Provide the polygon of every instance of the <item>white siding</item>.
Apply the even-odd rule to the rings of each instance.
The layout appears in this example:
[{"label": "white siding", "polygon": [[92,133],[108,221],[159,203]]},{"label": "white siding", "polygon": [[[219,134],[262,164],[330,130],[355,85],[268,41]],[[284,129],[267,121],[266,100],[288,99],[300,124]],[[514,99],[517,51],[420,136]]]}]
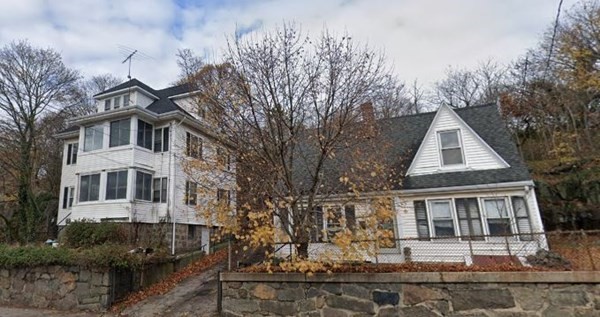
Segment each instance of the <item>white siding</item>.
[{"label": "white siding", "polygon": [[205,118],[201,118],[198,114],[198,100],[192,96],[190,97],[176,98],[172,99],[172,101],[199,120],[203,120]]},{"label": "white siding", "polygon": [[[60,196],[59,203],[57,224],[61,226],[65,225],[66,219],[65,217],[67,217],[71,211],[71,208],[63,209],[64,189],[66,187],[75,187],[75,197],[77,194],[77,177],[76,172],[77,168],[77,164],[69,165],[66,164],[67,160],[67,152],[68,144],[79,142],[77,138],[73,138],[64,140],[63,149],[63,157],[61,177],[61,184],[59,198]],[[80,145],[78,154],[82,154]],[[78,161],[79,163],[79,156]]]},{"label": "white siding", "polygon": [[154,100],[154,99],[139,91],[136,91],[136,92],[132,94],[132,100],[134,105],[137,105],[144,108],[151,104]]},{"label": "white siding", "polygon": [[[441,106],[434,120],[408,172],[408,175],[416,175],[447,172],[461,170],[477,170],[494,169],[508,167],[499,156],[480,139],[471,128],[469,128],[449,107]],[[460,166],[442,166],[438,141],[438,132],[445,130],[460,130],[460,134],[462,138],[462,146],[465,164]]]}]

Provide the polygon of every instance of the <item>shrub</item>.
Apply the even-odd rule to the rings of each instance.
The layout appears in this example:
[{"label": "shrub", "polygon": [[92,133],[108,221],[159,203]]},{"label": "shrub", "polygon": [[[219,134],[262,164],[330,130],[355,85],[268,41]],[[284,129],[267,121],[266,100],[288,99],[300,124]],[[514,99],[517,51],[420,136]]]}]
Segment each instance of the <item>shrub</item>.
[{"label": "shrub", "polygon": [[47,246],[39,247],[34,246],[12,247],[4,245],[0,245],[0,267],[10,268],[13,267],[29,267],[49,265],[69,265],[73,264],[75,258],[75,254],[73,250],[62,248],[52,248]]},{"label": "shrub", "polygon": [[127,236],[122,227],[116,223],[106,222],[96,223],[91,221],[83,220],[81,221],[76,221],[71,223],[64,229],[65,231],[62,243],[66,246],[74,248],[83,247],[88,247],[110,243],[121,243],[127,240]]}]

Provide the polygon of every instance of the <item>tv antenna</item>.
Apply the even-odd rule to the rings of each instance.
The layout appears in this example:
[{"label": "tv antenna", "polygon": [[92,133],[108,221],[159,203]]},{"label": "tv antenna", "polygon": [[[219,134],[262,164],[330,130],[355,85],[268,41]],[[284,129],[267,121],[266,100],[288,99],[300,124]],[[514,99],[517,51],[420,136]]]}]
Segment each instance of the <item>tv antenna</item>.
[{"label": "tv antenna", "polygon": [[137,50],[134,50],[133,52],[128,55],[122,63],[129,62],[128,69],[128,76],[127,76],[130,81],[131,79],[131,62],[132,58],[137,52]]},{"label": "tv antenna", "polygon": [[117,45],[119,49],[125,58],[122,62],[124,65],[127,61],[128,63],[128,74],[127,78],[131,81],[131,68],[132,60],[134,59],[142,61],[145,60],[155,60],[154,58],[141,52],[138,50],[127,46],[121,45]]}]

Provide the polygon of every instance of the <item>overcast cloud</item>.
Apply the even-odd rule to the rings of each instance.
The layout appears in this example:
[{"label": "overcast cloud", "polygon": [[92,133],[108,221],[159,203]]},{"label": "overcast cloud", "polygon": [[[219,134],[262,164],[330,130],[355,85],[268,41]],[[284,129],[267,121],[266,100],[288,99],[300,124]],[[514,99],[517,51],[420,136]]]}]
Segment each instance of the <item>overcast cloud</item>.
[{"label": "overcast cloud", "polygon": [[[271,29],[286,20],[299,23],[304,31],[316,34],[325,26],[336,33],[348,32],[354,39],[383,50],[401,79],[408,82],[418,78],[422,83],[430,84],[441,78],[448,66],[474,67],[481,61],[492,58],[500,62],[508,62],[525,53],[527,49],[535,46],[541,35],[553,22],[558,2],[553,0],[354,0],[311,0],[293,1],[273,0],[256,1],[131,0],[109,1],[87,0],[0,0],[0,46],[21,39],[28,39],[33,45],[53,48],[61,53],[67,65],[81,71],[86,76],[105,73],[111,73],[122,78],[127,77],[127,67],[121,63],[128,49],[136,49],[151,57],[134,60],[131,75],[156,88],[165,87],[175,80],[178,72],[175,55],[178,48],[189,48],[204,55],[209,62],[219,62],[227,39],[237,33],[242,36]],[[568,9],[577,1],[565,0],[562,9]]]}]

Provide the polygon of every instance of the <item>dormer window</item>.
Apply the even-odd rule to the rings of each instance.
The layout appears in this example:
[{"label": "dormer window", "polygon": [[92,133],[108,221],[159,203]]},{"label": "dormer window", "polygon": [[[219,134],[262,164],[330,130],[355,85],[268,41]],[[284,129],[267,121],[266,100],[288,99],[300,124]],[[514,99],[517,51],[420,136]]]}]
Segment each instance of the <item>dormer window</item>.
[{"label": "dormer window", "polygon": [[450,131],[444,131],[438,132],[442,166],[456,165],[460,165],[464,164],[463,154],[462,149],[462,144],[459,130],[452,130]]},{"label": "dormer window", "polygon": [[114,106],[114,109],[118,109],[120,106],[120,104],[121,96],[117,96],[119,97],[115,97],[113,102]]},{"label": "dormer window", "polygon": [[111,109],[111,99],[106,99],[105,101],[104,110],[107,111]]}]

